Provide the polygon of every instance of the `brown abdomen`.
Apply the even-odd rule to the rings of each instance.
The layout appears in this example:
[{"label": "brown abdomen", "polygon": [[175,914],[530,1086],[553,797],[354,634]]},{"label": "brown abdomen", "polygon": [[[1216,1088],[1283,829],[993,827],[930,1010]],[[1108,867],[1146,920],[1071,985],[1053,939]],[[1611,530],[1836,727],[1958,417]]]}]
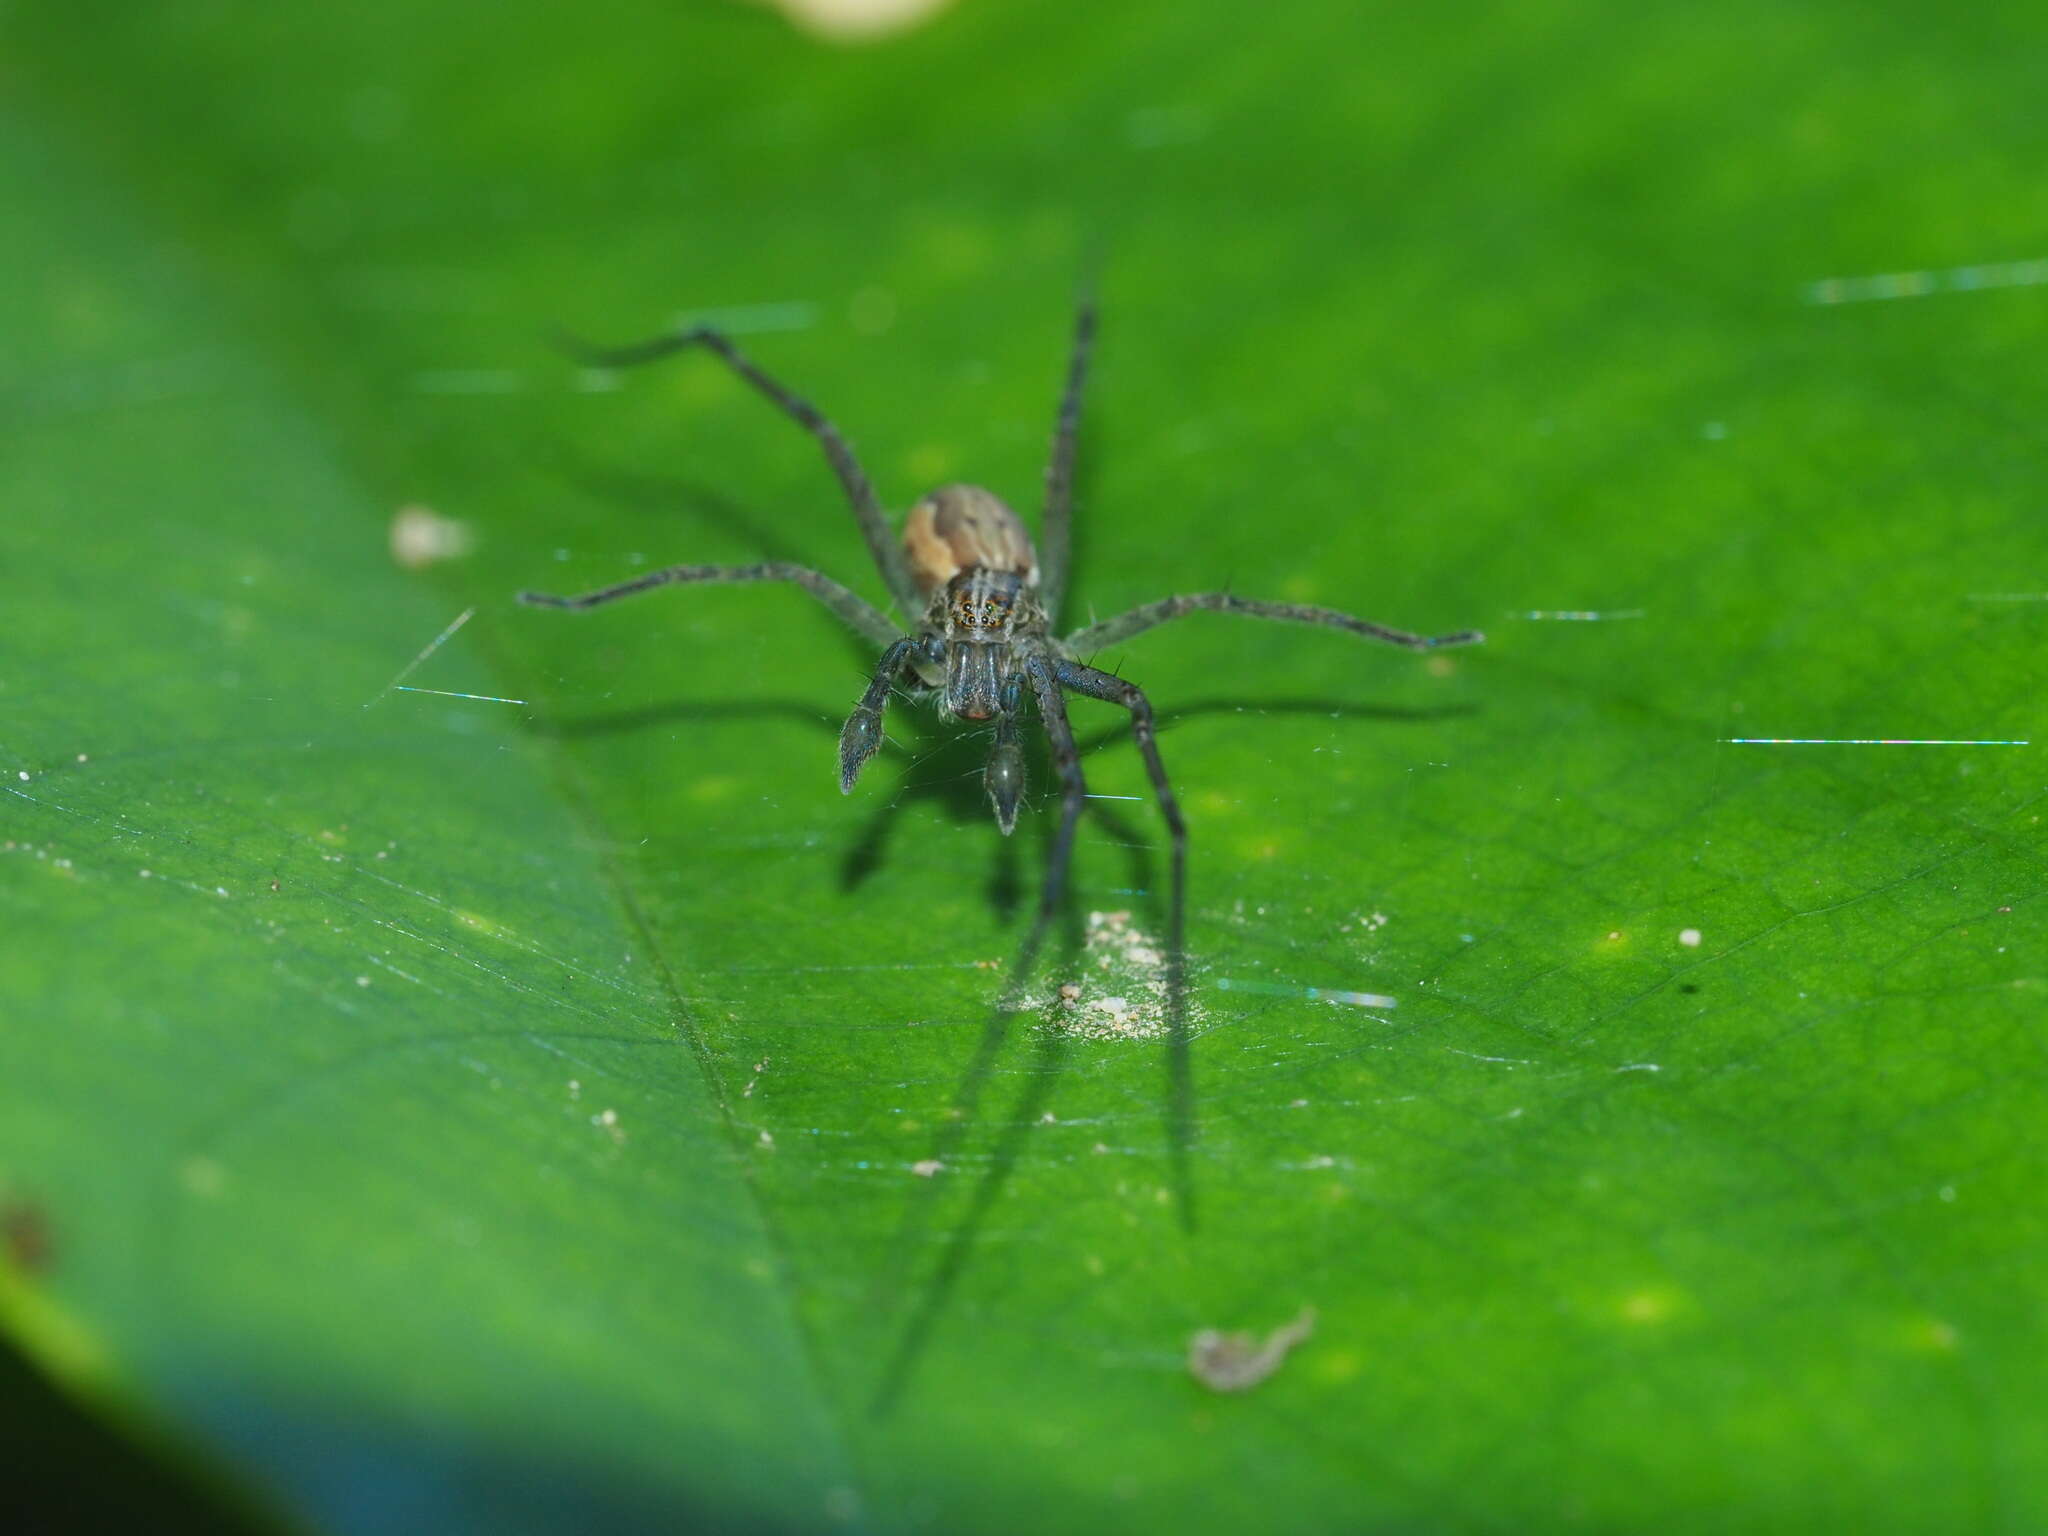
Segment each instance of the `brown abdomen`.
[{"label": "brown abdomen", "polygon": [[993,493],[975,486],[952,485],[934,490],[912,508],[904,524],[904,545],[913,577],[922,593],[932,593],[963,571],[976,567],[1015,574],[1030,588],[1038,584],[1035,552],[1028,534],[1017,515]]}]

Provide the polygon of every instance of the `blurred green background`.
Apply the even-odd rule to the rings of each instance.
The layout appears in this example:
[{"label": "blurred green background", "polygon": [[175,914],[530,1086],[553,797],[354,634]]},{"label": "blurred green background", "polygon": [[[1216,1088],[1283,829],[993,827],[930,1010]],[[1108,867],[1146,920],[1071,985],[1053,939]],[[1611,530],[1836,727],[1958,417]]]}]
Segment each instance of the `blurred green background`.
[{"label": "blurred green background", "polygon": [[[0,829],[0,1307],[21,1484],[189,1529],[446,1530],[2037,1530],[2047,1523],[2041,747],[1730,746],[1728,736],[2036,740],[2048,598],[2039,361],[2048,332],[2041,19],[2000,4],[1453,5],[959,2],[895,35],[836,42],[754,4],[15,4],[0,11]],[[1045,799],[1005,843],[980,802],[979,744],[905,708],[854,798],[835,792],[834,736],[871,656],[789,589],[672,591],[581,618],[515,608],[519,588],[580,589],[674,560],[800,559],[881,595],[815,451],[706,357],[612,378],[551,351],[557,325],[620,341],[709,315],[842,423],[895,510],[944,479],[986,482],[1032,516],[1076,290],[1093,275],[1105,318],[1083,447],[1074,617],[1209,588],[1330,604],[1411,629],[1487,628],[1485,648],[1421,659],[1306,630],[1193,618],[1102,657],[1150,689],[1193,832],[1187,1049],[1159,1037],[1164,839],[1148,802],[1094,801],[1064,922],[1017,1017],[995,1010],[1046,856]],[[1313,1307],[1315,1334],[1250,1392],[1211,1394],[1185,1368],[1195,1331],[1273,1329]],[[1146,794],[1120,714],[1077,702],[1097,792]],[[388,542],[403,506],[459,522],[468,551],[414,568]]]}]

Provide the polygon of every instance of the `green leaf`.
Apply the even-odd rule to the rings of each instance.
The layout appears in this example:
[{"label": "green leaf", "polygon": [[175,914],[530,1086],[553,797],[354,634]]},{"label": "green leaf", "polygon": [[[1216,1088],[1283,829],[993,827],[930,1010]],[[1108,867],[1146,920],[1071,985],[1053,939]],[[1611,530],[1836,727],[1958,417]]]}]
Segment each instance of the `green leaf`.
[{"label": "green leaf", "polygon": [[[0,1198],[9,1217],[0,1327],[118,1437],[135,1422],[289,1521],[337,1531],[756,1529],[2035,1529],[2047,1520],[2041,747],[1733,745],[1727,737],[2035,741],[2048,560],[2032,403],[2048,308],[2035,196],[2037,31],[1987,4],[1917,20],[1819,4],[1368,14],[1346,5],[958,6],[924,29],[856,51],[822,46],[757,8],[367,7],[216,5],[7,13],[0,681]],[[836,794],[834,738],[873,654],[790,588],[674,590],[583,616],[517,608],[518,589],[582,590],[672,561],[802,560],[880,596],[818,453],[709,357],[595,376],[549,350],[555,326],[622,341],[707,313],[844,426],[892,506],[961,478],[1034,508],[1075,289],[1094,276],[1105,318],[1084,443],[1075,616],[1221,586],[1491,640],[1422,660],[1301,628],[1190,618],[1101,657],[1149,689],[1193,837],[1185,1038],[1163,1006],[1166,844],[1122,715],[1079,700],[1091,804],[1063,920],[1005,1012],[1054,823],[1045,792],[1009,841],[986,815],[979,738],[903,707],[853,798]],[[1266,1334],[1313,1310],[1313,1332],[1244,1392],[1212,1393],[1186,1363],[1203,1330]],[[389,544],[404,506],[461,524],[469,550],[412,570]]]}]

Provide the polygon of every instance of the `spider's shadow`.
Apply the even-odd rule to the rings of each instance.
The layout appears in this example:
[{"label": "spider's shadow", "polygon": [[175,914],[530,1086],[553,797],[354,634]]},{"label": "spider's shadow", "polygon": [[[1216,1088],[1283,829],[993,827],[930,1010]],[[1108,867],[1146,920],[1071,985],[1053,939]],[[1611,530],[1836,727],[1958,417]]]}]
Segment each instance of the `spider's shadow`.
[{"label": "spider's shadow", "polygon": [[[920,1285],[881,1374],[873,1402],[878,1415],[887,1416],[901,1398],[963,1272],[974,1255],[983,1226],[1044,1114],[1064,1067],[1069,1037],[1063,1029],[1045,1028],[1034,1032],[1019,1088],[961,1210],[938,1246],[938,1256]],[[936,1204],[944,1195],[944,1170],[959,1164],[958,1154],[980,1119],[983,1092],[1008,1046],[1014,1023],[1033,1006],[1029,991],[1040,957],[1064,914],[1039,912],[1020,945],[928,1153],[940,1172],[912,1193],[891,1252],[872,1292],[878,1312],[906,1291],[903,1272],[914,1259],[934,1246],[925,1236],[937,1223]],[[1184,1231],[1193,1232],[1196,1222],[1189,1154],[1195,1125],[1181,900],[1175,899],[1167,949],[1166,1113],[1170,1178]]]},{"label": "spider's shadow", "polygon": [[[1067,1036],[1058,1029],[1035,1031],[1017,1094],[961,1213],[941,1242],[938,1260],[921,1283],[883,1372],[875,1403],[884,1413],[898,1400],[978,1243],[982,1227],[1038,1123],[1064,1068]],[[945,721],[912,700],[897,700],[892,712],[892,739],[884,750],[907,762],[897,787],[871,814],[842,863],[841,888],[851,892],[879,867],[904,799],[934,799],[953,820],[980,820],[991,815],[981,780],[991,733]],[[1011,1041],[1014,1022],[1031,1007],[1029,993],[1043,953],[1054,941],[1069,958],[1083,946],[1078,901],[1071,885],[1057,911],[1034,913],[927,1157],[946,1167],[960,1166],[959,1152],[979,1124],[984,1091]],[[1181,900],[1169,898],[1165,1119],[1171,1179],[1183,1228],[1193,1230],[1196,1210],[1189,1158],[1195,1124]],[[772,718],[794,720],[818,728],[826,760],[839,723],[812,704],[788,698],[726,701],[676,701],[551,722],[544,728],[561,738],[589,738],[668,725]],[[944,1183],[934,1178],[914,1191],[876,1290],[878,1301],[906,1294],[906,1267],[928,1252]],[[1129,852],[1128,889],[1154,891],[1154,855],[1150,840],[1124,808],[1092,801],[1088,816]],[[1006,919],[1027,899],[1013,836],[1000,839],[990,898]],[[1031,817],[1042,866],[1058,827],[1056,783],[1041,753],[1035,782],[1052,813]],[[1088,738],[1084,751],[1128,737],[1128,728],[1111,727]],[[1245,707],[1223,700],[1175,712],[1182,715]],[[1299,705],[1304,712],[1344,713],[1345,706],[1310,700]]]},{"label": "spider's shadow", "polygon": [[[900,700],[892,713],[891,744],[909,760],[894,790],[872,811],[840,864],[840,889],[852,893],[880,868],[904,802],[922,800],[938,804],[951,821],[988,823],[993,816],[982,778],[993,737],[992,728],[974,728],[943,720],[927,705]],[[1041,732],[1024,815],[1020,817],[1037,843],[1041,868],[1048,860],[1058,825],[1058,794]],[[1090,815],[1130,857],[1124,889],[1141,892],[1152,889],[1152,850],[1128,815],[1098,801],[1090,805]],[[1001,921],[1013,920],[1028,894],[1021,870],[1016,836],[1000,838],[986,894]],[[1062,904],[1069,938],[1076,937],[1072,902]],[[1102,741],[1113,739],[1115,732],[1104,732]]]},{"label": "spider's shadow", "polygon": [[[541,466],[595,501],[640,515],[665,519],[664,526],[649,536],[665,545],[676,540],[678,549],[689,545],[686,523],[717,530],[735,547],[752,551],[751,558],[802,563],[806,553],[793,545],[782,526],[748,512],[738,501],[702,482],[673,475],[601,462],[565,444],[550,444]],[[654,553],[656,564],[684,557]]]},{"label": "spider's shadow", "polygon": [[[901,696],[892,702],[887,736],[880,755],[901,764],[898,781],[872,809],[839,865],[840,890],[853,893],[883,866],[898,816],[906,801],[936,802],[952,822],[986,822],[991,814],[982,780],[992,732],[940,719],[928,704]],[[821,739],[821,775],[830,770],[830,741],[836,741],[843,717],[826,705],[786,699],[678,700],[543,723],[541,728],[562,739],[584,739],[665,726],[765,719],[791,720],[817,731]],[[1179,705],[1158,714],[1162,734],[1181,722],[1212,714],[1297,715],[1361,721],[1419,721],[1452,718],[1470,711],[1468,706],[1409,708],[1312,697],[1258,700],[1217,697]],[[1153,889],[1150,845],[1130,815],[1102,801],[1092,801],[1087,816],[1132,854],[1125,889],[1141,892]],[[1000,839],[988,888],[989,899],[1003,921],[1013,918],[1027,897],[1014,837]],[[1043,732],[1034,732],[1038,746],[1029,808],[1041,813],[1029,817],[1043,864],[1057,826],[1056,782],[1044,755]],[[1083,758],[1130,741],[1129,725],[1118,723],[1076,738]],[[864,774],[863,787],[874,787],[884,765],[878,759]],[[851,647],[865,662],[868,653],[855,642]]]},{"label": "spider's shadow", "polygon": [[[1027,1061],[1016,1069],[1022,1079],[959,1215],[953,1221],[902,1325],[873,1400],[877,1413],[886,1414],[899,1401],[974,1252],[980,1233],[1049,1102],[1064,1066],[1069,1037],[1059,1029],[1035,1031]],[[926,1234],[936,1225],[946,1170],[960,1165],[959,1153],[982,1116],[983,1093],[1010,1043],[1013,1025],[1031,1005],[1029,989],[1043,951],[1063,923],[1068,951],[1078,947],[1071,888],[1061,912],[1038,915],[1022,942],[926,1157],[941,1171],[912,1193],[897,1239],[876,1286],[877,1309],[904,1292],[904,1269],[931,1246]],[[1169,1180],[1182,1228],[1192,1233],[1198,1222],[1192,1167],[1196,1122],[1189,1019],[1184,890],[1172,892],[1168,906],[1166,1077],[1164,1100]],[[1160,717],[1162,725],[1209,713],[1284,713],[1367,720],[1428,720],[1465,714],[1463,706],[1416,709],[1361,705],[1349,701],[1305,698],[1252,702],[1220,698],[1186,704]],[[1135,889],[1150,890],[1149,854],[1117,811],[1096,802],[1089,815],[1106,824],[1146,862],[1132,881]],[[970,744],[945,768],[963,810],[974,808],[979,786]],[[1083,753],[1128,737],[1128,726],[1112,726],[1079,742]],[[1057,818],[1039,817],[1049,831]]]}]

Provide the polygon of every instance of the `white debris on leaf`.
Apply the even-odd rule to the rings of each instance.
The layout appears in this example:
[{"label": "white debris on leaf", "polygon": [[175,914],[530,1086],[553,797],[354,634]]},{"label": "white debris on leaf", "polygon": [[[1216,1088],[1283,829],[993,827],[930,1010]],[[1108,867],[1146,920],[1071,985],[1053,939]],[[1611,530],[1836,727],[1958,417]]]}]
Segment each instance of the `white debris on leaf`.
[{"label": "white debris on leaf", "polygon": [[906,30],[929,19],[948,4],[950,0],[771,0],[772,4],[798,26],[817,35],[839,42],[858,42]]},{"label": "white debris on leaf", "polygon": [[[1169,959],[1164,946],[1132,923],[1130,911],[1096,912],[1088,914],[1084,951],[1079,961],[1079,976],[1059,984],[1051,996],[1037,1003],[1052,1026],[1067,1034],[1096,1039],[1159,1039],[1170,1028]],[[1188,1001],[1188,1023],[1196,1022],[1194,1004]]]},{"label": "white debris on leaf", "polygon": [[473,538],[468,525],[455,519],[445,517],[424,506],[410,505],[398,509],[388,533],[393,560],[404,569],[420,569],[438,562],[462,557],[473,549]]},{"label": "white debris on leaf", "polygon": [[1305,1308],[1295,1319],[1270,1333],[1262,1343],[1249,1332],[1226,1333],[1213,1329],[1203,1329],[1190,1338],[1187,1359],[1188,1369],[1198,1382],[1216,1392],[1241,1392],[1255,1386],[1276,1372],[1290,1351],[1311,1334],[1317,1317],[1313,1308]]}]

